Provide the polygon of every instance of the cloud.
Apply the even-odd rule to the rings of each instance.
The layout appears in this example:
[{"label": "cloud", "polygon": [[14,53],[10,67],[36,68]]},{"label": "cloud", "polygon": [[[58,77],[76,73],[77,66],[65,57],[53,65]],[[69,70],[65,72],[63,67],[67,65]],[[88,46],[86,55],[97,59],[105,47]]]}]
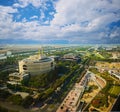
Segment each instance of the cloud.
[{"label": "cloud", "polygon": [[45,14],[44,14],[43,10],[40,10],[40,20],[43,20],[45,18]]},{"label": "cloud", "polygon": [[45,5],[46,1],[49,1],[47,0],[18,0],[18,3],[13,4],[14,7],[19,7],[23,8],[31,4],[32,5],[37,8],[41,7],[45,7]]},{"label": "cloud", "polygon": [[[62,0],[58,2],[57,2],[55,6],[56,12],[55,16],[54,14],[54,18],[51,22],[51,25],[55,26],[62,27],[62,34],[59,34],[65,37],[69,37],[72,41],[75,40],[84,40],[91,41],[95,39],[98,40],[107,36],[105,34],[109,32],[105,30],[108,29],[110,24],[114,22],[116,22],[120,20],[120,11],[119,4],[120,6],[120,1],[116,0],[99,0],[101,1],[96,0],[92,0],[92,3],[91,0],[72,0],[66,1]],[[109,36],[108,34],[107,37]]]},{"label": "cloud", "polygon": [[49,14],[53,16],[55,13],[56,12],[49,12]]},{"label": "cloud", "polygon": [[9,6],[5,7],[4,6],[0,6],[0,38],[8,38],[10,33],[11,33],[11,29],[12,25],[13,15],[11,14],[18,12],[18,10],[13,8]]},{"label": "cloud", "polygon": [[[48,19],[49,17],[45,12],[46,9],[47,11],[47,0],[19,0],[19,2],[14,4],[13,6],[0,6],[0,11],[1,9],[0,16],[1,14],[0,21],[0,39],[12,39],[35,40],[39,41],[48,42],[52,41],[57,42],[61,40],[70,43],[81,43],[98,42],[102,41],[103,42],[110,39],[113,40],[117,37],[117,39],[120,38],[120,26],[114,25],[113,24],[113,28],[110,28],[111,23],[118,22],[120,19],[120,1],[118,0],[91,0],[79,0],[62,0],[55,2],[52,1],[54,8],[51,12],[48,12],[49,16],[50,15],[54,17],[52,19]],[[21,15],[18,9],[20,9],[18,7],[25,9],[23,8],[31,4],[35,7],[38,8],[40,17],[36,14],[32,16],[31,15],[29,19],[22,17],[24,18],[20,21],[16,22],[17,21],[13,21],[14,13],[18,13],[19,19]],[[43,7],[41,8],[38,7]]]},{"label": "cloud", "polygon": [[[120,5],[120,1],[116,0],[113,0],[115,1],[111,3],[107,0],[101,1],[103,0],[92,0],[92,3],[91,0],[71,0],[67,1],[63,0],[60,0],[60,1],[56,3],[56,8],[55,6],[56,11],[56,15],[55,13],[54,18],[52,22],[50,23],[54,25],[58,25],[62,26],[68,24],[74,23],[78,23],[86,21],[89,21],[90,22],[97,18],[101,18],[101,16],[105,16],[104,15],[113,13],[113,17],[115,15],[114,12],[120,9],[118,6]],[[118,15],[115,16],[118,18],[120,17],[117,17]]]},{"label": "cloud", "polygon": [[34,16],[30,17],[30,19],[37,19],[39,17],[37,16]]},{"label": "cloud", "polygon": [[111,30],[113,31],[110,31],[110,33],[109,37],[112,39],[116,37],[120,38],[120,27],[115,27]]},{"label": "cloud", "polygon": [[17,12],[17,9],[15,9],[9,6],[5,7],[4,6],[0,6],[0,8],[1,12],[6,13],[13,13]]}]

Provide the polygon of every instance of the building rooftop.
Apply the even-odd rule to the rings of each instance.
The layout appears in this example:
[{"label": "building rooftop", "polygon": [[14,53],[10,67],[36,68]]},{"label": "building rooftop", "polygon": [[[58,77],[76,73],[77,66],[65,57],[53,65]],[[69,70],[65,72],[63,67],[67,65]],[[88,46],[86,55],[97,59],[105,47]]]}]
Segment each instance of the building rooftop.
[{"label": "building rooftop", "polygon": [[76,83],[75,87],[72,89],[64,100],[57,112],[65,112],[67,110],[71,112],[75,112],[77,109],[77,107],[79,103],[79,99],[82,94],[83,90],[83,87],[81,86],[77,83]]},{"label": "building rooftop", "polygon": [[40,63],[45,62],[52,61],[53,59],[45,56],[41,57],[37,56],[39,55],[33,55],[35,56],[30,56],[30,57],[22,60],[22,61],[27,62],[29,62]]},{"label": "building rooftop", "polygon": [[79,83],[76,83],[72,90],[70,91],[60,106],[57,111],[58,112],[68,112],[66,111],[71,112],[76,112],[78,107],[80,103],[80,100],[83,94],[84,90],[89,78],[90,77],[89,72],[87,72],[84,77],[83,77]]}]

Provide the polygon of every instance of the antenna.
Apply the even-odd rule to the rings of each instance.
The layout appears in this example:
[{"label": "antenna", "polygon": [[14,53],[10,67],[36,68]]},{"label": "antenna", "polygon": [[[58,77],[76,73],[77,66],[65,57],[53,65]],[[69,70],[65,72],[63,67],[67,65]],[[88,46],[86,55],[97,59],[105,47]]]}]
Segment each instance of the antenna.
[{"label": "antenna", "polygon": [[42,53],[41,53],[43,57],[44,51],[42,47]]},{"label": "antenna", "polygon": [[41,53],[40,52],[40,48],[38,51],[38,54],[39,58]]}]

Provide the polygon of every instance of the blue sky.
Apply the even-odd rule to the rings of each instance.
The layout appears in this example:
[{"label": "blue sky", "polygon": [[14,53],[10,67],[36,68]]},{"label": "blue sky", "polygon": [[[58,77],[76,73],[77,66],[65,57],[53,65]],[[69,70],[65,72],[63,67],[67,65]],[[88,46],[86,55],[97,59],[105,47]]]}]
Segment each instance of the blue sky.
[{"label": "blue sky", "polygon": [[21,43],[28,44],[90,44],[94,43],[109,44],[116,44],[120,43],[120,0],[0,0],[0,44],[23,44]]}]

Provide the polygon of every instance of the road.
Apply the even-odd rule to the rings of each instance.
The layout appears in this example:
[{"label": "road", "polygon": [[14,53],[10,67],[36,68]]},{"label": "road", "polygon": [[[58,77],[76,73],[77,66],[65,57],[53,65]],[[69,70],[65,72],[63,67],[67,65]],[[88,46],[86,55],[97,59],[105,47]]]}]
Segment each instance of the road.
[{"label": "road", "polygon": [[14,68],[14,70],[18,68],[18,65],[7,65],[6,67],[2,68],[0,68],[0,72],[5,72],[6,71],[13,70]]}]

